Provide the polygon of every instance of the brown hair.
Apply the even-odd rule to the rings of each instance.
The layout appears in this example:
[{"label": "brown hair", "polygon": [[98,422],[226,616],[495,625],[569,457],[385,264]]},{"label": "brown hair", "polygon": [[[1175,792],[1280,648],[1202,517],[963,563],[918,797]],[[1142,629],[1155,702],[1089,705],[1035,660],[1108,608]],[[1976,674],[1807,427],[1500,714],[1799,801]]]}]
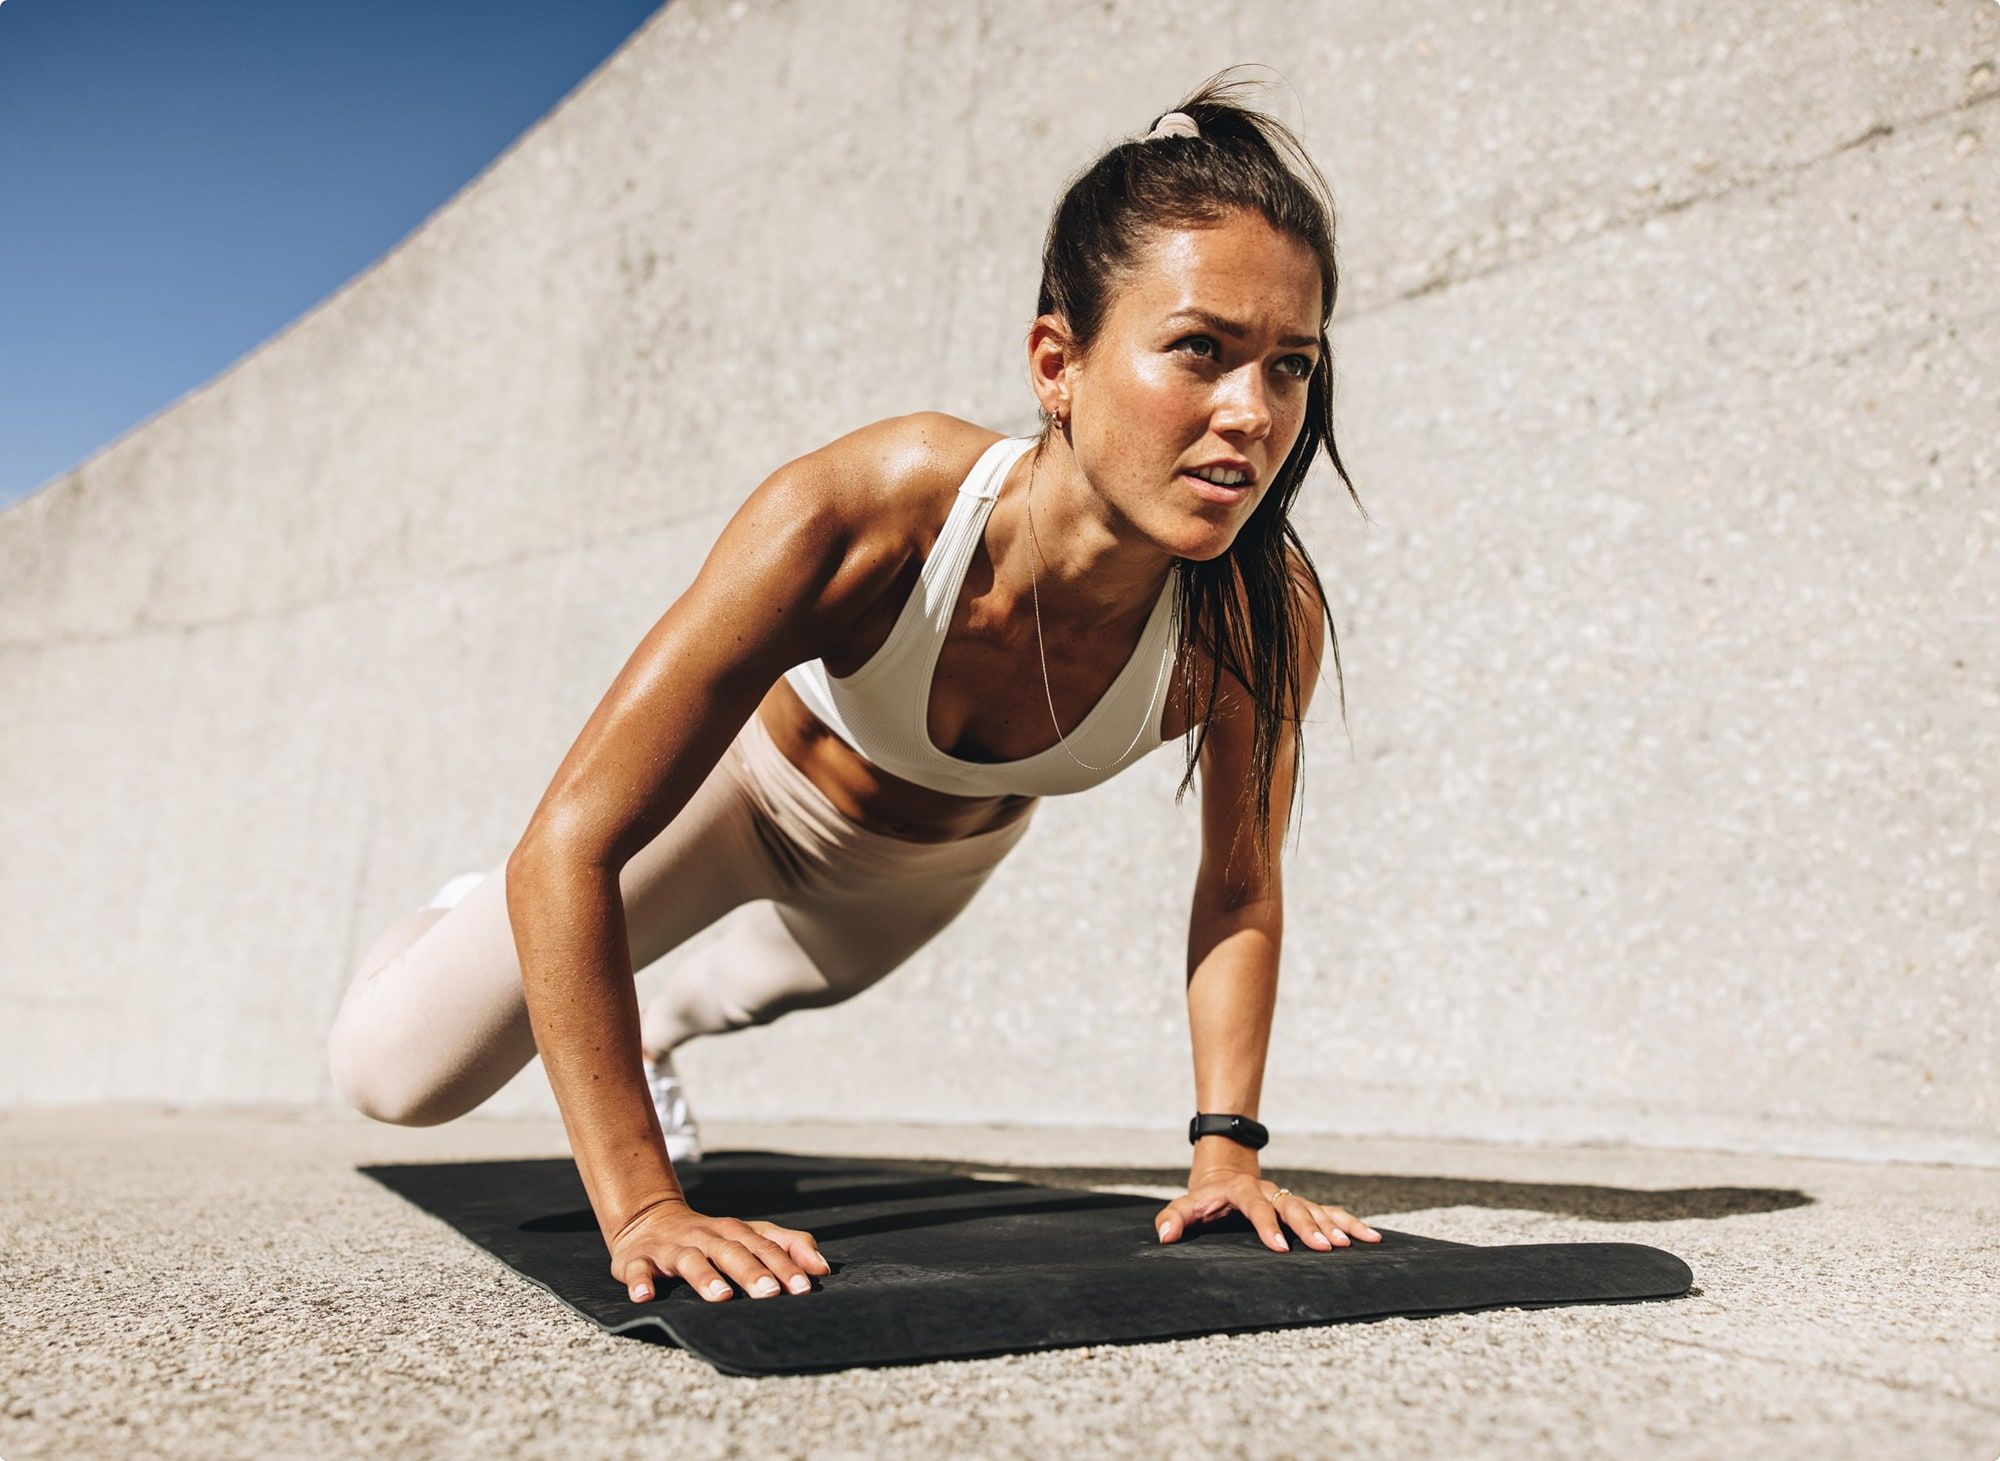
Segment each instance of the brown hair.
[{"label": "brown hair", "polygon": [[[1216,225],[1237,209],[1258,212],[1277,230],[1300,239],[1318,258],[1322,281],[1318,360],[1309,379],[1305,419],[1291,452],[1228,550],[1211,561],[1175,558],[1175,598],[1184,670],[1196,645],[1206,648],[1212,671],[1203,705],[1213,707],[1225,667],[1244,685],[1254,706],[1253,787],[1260,861],[1269,841],[1270,799],[1282,722],[1298,723],[1299,681],[1297,654],[1308,603],[1287,559],[1291,545],[1300,575],[1325,599],[1318,573],[1289,519],[1290,508],[1318,452],[1323,449],[1365,520],[1368,516],[1334,445],[1331,403],[1332,357],[1326,334],[1338,287],[1331,191],[1294,133],[1283,122],[1235,101],[1252,80],[1230,78],[1231,67],[1212,76],[1173,108],[1197,122],[1199,137],[1134,138],[1112,146],[1068,183],[1054,211],[1044,245],[1037,313],[1061,315],[1076,353],[1086,355],[1102,329],[1115,292],[1137,266],[1140,253],[1159,232]],[[1177,805],[1193,781],[1209,721],[1202,715],[1197,738],[1191,697],[1186,771],[1174,797]],[[1330,613],[1326,613],[1344,722],[1346,710],[1337,639]],[[1293,749],[1294,796],[1302,792],[1303,735]],[[1036,453],[1046,448],[1053,425],[1045,425]],[[1301,172],[1287,165],[1285,153],[1297,158]]]}]

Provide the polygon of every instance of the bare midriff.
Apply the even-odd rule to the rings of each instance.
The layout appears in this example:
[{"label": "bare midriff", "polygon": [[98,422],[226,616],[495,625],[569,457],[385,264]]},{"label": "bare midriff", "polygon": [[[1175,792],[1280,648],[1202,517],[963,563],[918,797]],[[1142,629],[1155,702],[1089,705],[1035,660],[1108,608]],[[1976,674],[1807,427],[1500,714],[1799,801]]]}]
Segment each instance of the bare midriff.
[{"label": "bare midriff", "polygon": [[938,791],[894,776],[862,758],[817,717],[799,697],[787,679],[779,677],[756,711],[779,751],[801,771],[843,815],[875,832],[909,841],[931,843],[954,841],[1008,825],[1027,813],[1037,798],[1007,794],[984,797],[966,797]]}]

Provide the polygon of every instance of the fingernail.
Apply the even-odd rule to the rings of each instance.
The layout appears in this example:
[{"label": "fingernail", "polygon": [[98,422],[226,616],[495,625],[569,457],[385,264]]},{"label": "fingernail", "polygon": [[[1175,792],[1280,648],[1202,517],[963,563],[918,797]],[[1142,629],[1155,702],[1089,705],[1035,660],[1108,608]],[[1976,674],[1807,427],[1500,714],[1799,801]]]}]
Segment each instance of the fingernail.
[{"label": "fingernail", "polygon": [[1158,1228],[1158,1235],[1161,1240],[1165,1240],[1168,1233],[1168,1228],[1165,1224]]},{"label": "fingernail", "polygon": [[800,1293],[809,1291],[811,1287],[810,1280],[802,1274],[793,1277],[790,1281],[791,1292]]},{"label": "fingernail", "polygon": [[778,1281],[774,1277],[767,1276],[756,1281],[752,1286],[753,1293],[760,1295],[767,1295],[776,1293],[779,1288]]},{"label": "fingernail", "polygon": [[1280,1235],[1278,1239],[1278,1243],[1280,1251],[1289,1251],[1289,1243]]},{"label": "fingernail", "polygon": [[651,1297],[651,1292],[649,1288],[645,1286],[640,1286],[634,1289],[634,1298],[638,1301],[645,1301]]},{"label": "fingernail", "polygon": [[715,1280],[709,1285],[708,1290],[711,1294],[719,1297],[728,1293],[729,1287],[725,1281]]}]

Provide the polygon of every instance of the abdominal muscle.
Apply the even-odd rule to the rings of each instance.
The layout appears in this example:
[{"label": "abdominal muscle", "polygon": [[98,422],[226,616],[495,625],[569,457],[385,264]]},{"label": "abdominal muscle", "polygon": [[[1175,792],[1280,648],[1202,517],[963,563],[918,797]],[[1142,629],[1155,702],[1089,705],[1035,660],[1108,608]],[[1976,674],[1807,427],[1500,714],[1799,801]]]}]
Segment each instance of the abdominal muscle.
[{"label": "abdominal muscle", "polygon": [[780,752],[812,782],[842,814],[870,830],[909,841],[929,843],[948,842],[1001,828],[1026,815],[1038,798],[1018,795],[966,797],[940,792],[892,775],[862,758],[808,708],[785,677],[778,678],[756,711]]}]

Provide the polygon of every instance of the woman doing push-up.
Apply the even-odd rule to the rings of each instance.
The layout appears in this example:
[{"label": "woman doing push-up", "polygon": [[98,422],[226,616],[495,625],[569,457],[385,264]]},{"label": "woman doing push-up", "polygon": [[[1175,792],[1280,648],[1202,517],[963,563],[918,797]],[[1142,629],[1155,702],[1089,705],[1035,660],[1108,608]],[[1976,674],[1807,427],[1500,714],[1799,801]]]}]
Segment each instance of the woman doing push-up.
[{"label": "woman doing push-up", "polygon": [[[584,726],[507,859],[487,874],[452,879],[429,906],[390,927],[362,959],[328,1037],[331,1071],[344,1098],[376,1120],[417,1125],[450,1121],[487,1099],[539,1052],[617,1279],[640,1302],[676,1277],[710,1300],[806,1291],[829,1267],[810,1232],[692,1208],[674,1170],[699,1158],[698,1133],[670,1056],[680,1044],[854,997],[903,963],[961,912],[1027,832],[1041,798],[1084,792],[1176,738],[1188,748],[1178,796],[1200,775],[1202,853],[1192,895],[1187,989],[1196,1103],[1188,1188],[1157,1215],[1161,1241],[1236,1210],[1277,1250],[1287,1226],[1322,1252],[1377,1238],[1365,1222],[1260,1177],[1258,1104],[1276,991],[1282,922],[1280,862],[1300,764],[1298,734],[1332,626],[1318,577],[1288,515],[1321,450],[1360,505],[1333,444],[1328,329],[1337,284],[1331,208],[1323,178],[1285,125],[1238,102],[1226,71],[1074,178],[1049,225],[1027,362],[1043,425],[1035,436],[1007,437],[944,413],[918,412],[864,426],[777,469],[735,511],[690,585],[644,637]],[[643,1010],[633,976],[733,909],[742,910],[722,935],[676,960]]]}]

